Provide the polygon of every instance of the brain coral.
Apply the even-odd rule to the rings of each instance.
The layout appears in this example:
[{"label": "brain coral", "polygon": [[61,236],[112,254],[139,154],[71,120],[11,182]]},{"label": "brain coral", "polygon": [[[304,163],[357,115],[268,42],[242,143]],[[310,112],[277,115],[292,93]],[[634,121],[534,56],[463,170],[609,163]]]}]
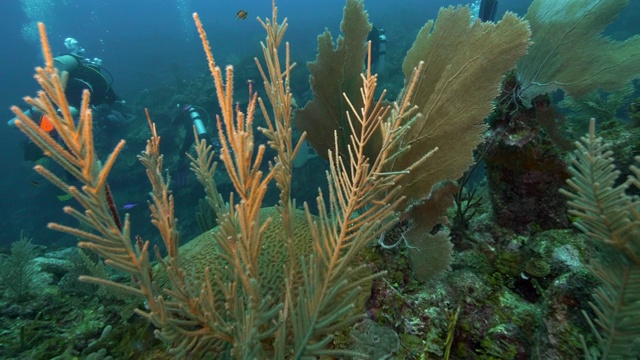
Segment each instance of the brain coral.
[{"label": "brain coral", "polygon": [[[260,282],[265,295],[269,294],[275,299],[281,298],[284,290],[284,269],[289,260],[286,244],[283,235],[284,230],[276,207],[267,207],[261,209],[260,223],[264,223],[268,218],[272,220],[266,230],[259,261],[260,273]],[[220,247],[212,234],[217,231],[217,227],[207,231],[180,247],[179,258],[179,265],[182,269],[200,282],[204,280],[205,268],[210,268],[211,275],[220,274],[215,270],[223,268],[226,264],[220,252]],[[313,240],[304,210],[292,211],[294,231],[294,246],[297,251],[296,257],[311,255],[313,248]],[[364,308],[365,301],[369,297],[372,282],[367,282],[363,287],[363,292],[357,297],[355,310]],[[161,288],[168,285],[168,281],[165,271],[159,265],[154,268],[155,281]],[[367,270],[352,273],[355,278],[362,279],[372,274]],[[296,272],[298,276],[294,281],[294,290],[302,281],[301,271]],[[318,217],[312,215],[313,221],[319,221]]]}]

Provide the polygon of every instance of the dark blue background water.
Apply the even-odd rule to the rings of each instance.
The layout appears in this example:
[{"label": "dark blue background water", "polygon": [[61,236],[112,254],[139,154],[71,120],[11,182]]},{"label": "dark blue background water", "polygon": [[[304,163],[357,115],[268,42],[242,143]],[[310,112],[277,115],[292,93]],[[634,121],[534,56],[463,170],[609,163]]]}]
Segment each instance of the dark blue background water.
[{"label": "dark blue background water", "polygon": [[[35,21],[42,21],[46,23],[54,55],[66,52],[62,41],[67,37],[75,37],[85,49],[88,57],[98,57],[115,78],[114,87],[125,100],[145,90],[174,81],[172,71],[177,65],[185,78],[192,77],[207,70],[205,59],[191,16],[195,10],[199,13],[207,31],[217,60],[222,64],[228,59],[254,55],[265,35],[255,16],[271,17],[271,0],[222,1],[218,0],[74,0],[11,0],[0,2],[0,119],[0,185],[0,247],[16,240],[23,228],[40,243],[45,244],[61,236],[45,229],[46,219],[60,221],[65,219],[60,210],[62,204],[41,189],[29,184],[40,177],[31,170],[32,164],[23,161],[19,142],[24,137],[15,130],[3,125],[13,116],[9,109],[12,104],[21,105],[23,96],[35,94],[36,84],[32,77],[34,67],[43,64],[36,36]],[[298,0],[279,0],[280,18],[289,17],[289,30],[285,39],[291,43],[292,55],[301,66],[315,57],[316,37],[327,27],[335,36],[342,16],[343,0],[302,1]],[[457,4],[457,1],[435,0],[378,0],[365,2],[371,21],[391,33],[402,34],[411,43],[418,30],[427,20],[435,17],[440,6]],[[502,1],[499,13],[508,8],[523,14],[530,2],[526,0]],[[249,15],[246,21],[236,21],[235,16],[239,9],[248,11]],[[630,24],[634,11],[629,11],[620,24]],[[395,44],[388,44],[390,52]]]}]

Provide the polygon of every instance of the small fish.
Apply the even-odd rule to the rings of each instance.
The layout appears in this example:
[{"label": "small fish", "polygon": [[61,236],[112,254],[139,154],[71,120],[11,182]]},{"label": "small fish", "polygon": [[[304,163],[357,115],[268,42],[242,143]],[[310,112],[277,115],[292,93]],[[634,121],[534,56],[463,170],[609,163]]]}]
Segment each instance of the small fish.
[{"label": "small fish", "polygon": [[35,187],[41,186],[40,185],[40,183],[39,182],[34,180],[35,181],[31,181],[31,185]]},{"label": "small fish", "polygon": [[123,211],[124,210],[128,210],[132,209],[137,206],[137,203],[127,203],[122,206]]},{"label": "small fish", "polygon": [[236,15],[236,19],[239,20],[245,20],[247,18],[248,14],[248,12],[244,10],[239,10]]}]

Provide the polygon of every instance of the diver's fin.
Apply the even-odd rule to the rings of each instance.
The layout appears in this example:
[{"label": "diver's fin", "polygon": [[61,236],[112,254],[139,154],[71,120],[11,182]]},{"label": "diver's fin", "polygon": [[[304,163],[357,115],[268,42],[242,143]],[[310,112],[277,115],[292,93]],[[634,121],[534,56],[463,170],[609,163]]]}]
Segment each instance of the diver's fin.
[{"label": "diver's fin", "polygon": [[57,195],[58,200],[62,202],[70,200],[70,199],[74,197],[70,194],[69,193],[65,194]]},{"label": "diver's fin", "polygon": [[498,1],[496,0],[482,0],[481,3],[479,13],[479,18],[483,21],[494,21],[497,9]]}]

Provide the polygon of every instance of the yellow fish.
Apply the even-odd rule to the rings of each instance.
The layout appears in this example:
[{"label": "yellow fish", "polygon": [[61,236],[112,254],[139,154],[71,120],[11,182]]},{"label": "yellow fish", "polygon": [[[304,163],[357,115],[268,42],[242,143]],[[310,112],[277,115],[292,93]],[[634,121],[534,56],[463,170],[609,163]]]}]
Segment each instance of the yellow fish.
[{"label": "yellow fish", "polygon": [[248,12],[244,10],[239,10],[236,15],[236,19],[239,20],[245,20],[247,18],[248,14]]}]

